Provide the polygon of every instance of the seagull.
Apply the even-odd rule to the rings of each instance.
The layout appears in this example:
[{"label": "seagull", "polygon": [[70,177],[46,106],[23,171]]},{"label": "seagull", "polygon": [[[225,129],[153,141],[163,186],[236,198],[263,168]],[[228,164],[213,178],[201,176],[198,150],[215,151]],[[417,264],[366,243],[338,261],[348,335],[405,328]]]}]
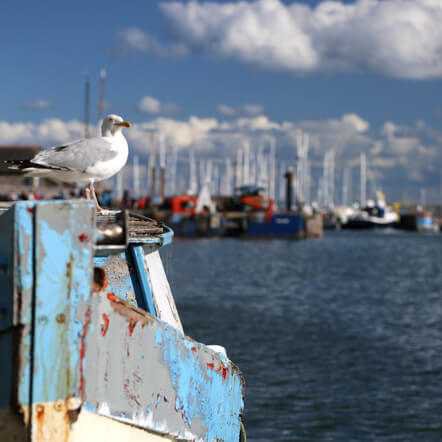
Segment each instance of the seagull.
[{"label": "seagull", "polygon": [[41,151],[30,160],[10,160],[6,161],[8,168],[21,171],[28,176],[53,178],[54,180],[71,183],[81,183],[86,185],[86,198],[94,200],[99,213],[104,214],[108,212],[99,206],[93,183],[107,179],[118,173],[126,164],[128,156],[128,144],[121,129],[131,127],[131,123],[117,115],[111,114],[104,118],[101,128],[101,136],[87,138]]}]

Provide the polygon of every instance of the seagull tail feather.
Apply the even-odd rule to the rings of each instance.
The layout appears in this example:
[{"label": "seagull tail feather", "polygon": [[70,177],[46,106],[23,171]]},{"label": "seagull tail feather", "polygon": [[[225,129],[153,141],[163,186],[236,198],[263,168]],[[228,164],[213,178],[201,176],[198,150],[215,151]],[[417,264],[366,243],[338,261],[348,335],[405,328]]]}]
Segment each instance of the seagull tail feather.
[{"label": "seagull tail feather", "polygon": [[0,162],[10,170],[19,171],[25,173],[36,171],[40,171],[42,172],[47,171],[62,170],[66,170],[66,168],[48,165],[39,164],[34,162],[31,160],[5,160]]}]

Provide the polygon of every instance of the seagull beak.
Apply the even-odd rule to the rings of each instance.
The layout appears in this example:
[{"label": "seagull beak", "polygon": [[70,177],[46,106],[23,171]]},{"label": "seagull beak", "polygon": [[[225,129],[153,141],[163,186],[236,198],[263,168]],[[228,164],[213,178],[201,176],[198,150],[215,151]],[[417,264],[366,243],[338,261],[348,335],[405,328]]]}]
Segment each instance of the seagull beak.
[{"label": "seagull beak", "polygon": [[115,123],[116,126],[126,127],[124,128],[130,128],[132,125],[133,124],[128,121],[121,121],[123,122]]}]

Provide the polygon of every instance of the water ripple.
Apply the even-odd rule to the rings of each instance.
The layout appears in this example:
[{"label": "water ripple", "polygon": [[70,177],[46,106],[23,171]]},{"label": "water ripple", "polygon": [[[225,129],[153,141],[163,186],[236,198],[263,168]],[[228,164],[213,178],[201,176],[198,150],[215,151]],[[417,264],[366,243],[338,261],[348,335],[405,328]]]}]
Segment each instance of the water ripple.
[{"label": "water ripple", "polygon": [[230,357],[240,366],[246,378],[246,423],[250,441],[442,441],[442,236],[425,236],[402,234],[336,232],[319,241],[256,241],[224,240],[178,241],[166,252],[166,269],[170,277],[186,332],[204,343],[225,345]]}]

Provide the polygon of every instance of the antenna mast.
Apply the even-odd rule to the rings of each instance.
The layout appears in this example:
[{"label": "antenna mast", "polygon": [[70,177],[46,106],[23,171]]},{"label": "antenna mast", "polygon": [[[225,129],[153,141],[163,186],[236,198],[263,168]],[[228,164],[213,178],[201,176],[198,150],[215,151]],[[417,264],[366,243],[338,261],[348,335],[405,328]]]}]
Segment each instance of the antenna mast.
[{"label": "antenna mast", "polygon": [[99,95],[98,106],[98,113],[97,118],[99,122],[102,118],[103,118],[105,110],[106,104],[105,100],[106,86],[107,76],[107,72],[105,68],[100,69],[99,80],[98,91]]},{"label": "antenna mast", "polygon": [[84,134],[85,138],[89,138],[90,136],[90,82],[89,77],[86,77],[85,83],[84,96]]}]

